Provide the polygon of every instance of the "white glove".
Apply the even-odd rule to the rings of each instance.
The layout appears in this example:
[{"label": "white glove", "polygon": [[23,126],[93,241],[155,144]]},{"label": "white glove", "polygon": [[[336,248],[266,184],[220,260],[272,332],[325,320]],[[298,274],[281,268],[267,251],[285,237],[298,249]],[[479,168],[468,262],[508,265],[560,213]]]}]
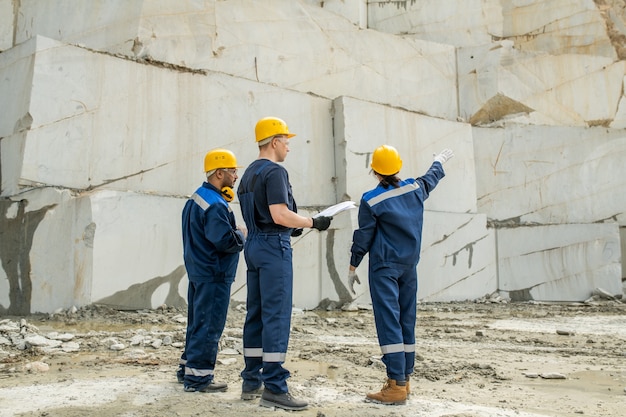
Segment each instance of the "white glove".
[{"label": "white glove", "polygon": [[433,154],[434,160],[440,162],[442,165],[448,160],[454,156],[452,150],[448,149],[444,149],[438,154]]},{"label": "white glove", "polygon": [[348,276],[348,280],[349,288],[352,293],[352,294],[356,294],[354,290],[354,283],[357,282],[355,283],[361,284],[355,269],[354,271],[350,270]]}]

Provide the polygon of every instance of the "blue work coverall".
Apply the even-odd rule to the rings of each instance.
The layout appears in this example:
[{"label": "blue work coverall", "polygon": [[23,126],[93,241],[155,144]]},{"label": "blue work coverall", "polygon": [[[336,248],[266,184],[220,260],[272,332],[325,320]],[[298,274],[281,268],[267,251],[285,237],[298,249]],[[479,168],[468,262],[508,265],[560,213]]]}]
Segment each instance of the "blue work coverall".
[{"label": "blue work coverall", "polygon": [[200,390],[211,383],[213,379],[219,341],[225,325],[230,298],[231,286],[235,278],[239,255],[243,248],[245,239],[243,233],[237,229],[234,214],[218,189],[205,181],[185,204],[182,214],[182,227],[184,260],[189,282],[188,291],[188,319],[185,349],[181,357],[178,373],[179,379],[184,378],[185,387],[192,387]]},{"label": "blue work coverall", "polygon": [[420,258],[424,205],[424,201],[445,174],[441,162],[434,162],[424,176],[415,179],[411,178],[400,181],[398,189],[391,186],[385,187],[379,184],[376,188],[363,194],[360,204],[358,216],[359,227],[353,234],[353,242],[351,250],[351,265],[357,267],[361,262],[365,254],[369,252],[369,284],[377,333],[388,378],[403,382],[414,371],[415,351],[415,336],[417,289],[418,285],[416,268]]},{"label": "blue work coverall", "polygon": [[257,159],[247,168],[238,187],[238,197],[248,233],[244,249],[244,255],[247,266],[247,313],[243,333],[245,367],[241,374],[243,380],[242,391],[252,391],[264,384],[266,389],[278,394],[288,392],[286,380],[290,375],[289,371],[282,366],[285,360],[289,341],[292,306],[293,279],[291,237],[292,229],[274,223],[268,207],[273,204],[286,204],[290,211],[298,212],[286,169],[277,163],[264,159]]}]

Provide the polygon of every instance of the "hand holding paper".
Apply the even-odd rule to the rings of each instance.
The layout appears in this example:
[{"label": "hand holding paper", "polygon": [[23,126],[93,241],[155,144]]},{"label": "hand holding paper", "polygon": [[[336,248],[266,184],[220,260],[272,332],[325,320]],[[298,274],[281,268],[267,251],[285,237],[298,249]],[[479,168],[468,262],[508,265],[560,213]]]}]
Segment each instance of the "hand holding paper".
[{"label": "hand holding paper", "polygon": [[352,201],[345,201],[329,207],[317,214],[312,217],[315,218],[321,216],[331,217],[343,211],[356,208],[356,204]]}]

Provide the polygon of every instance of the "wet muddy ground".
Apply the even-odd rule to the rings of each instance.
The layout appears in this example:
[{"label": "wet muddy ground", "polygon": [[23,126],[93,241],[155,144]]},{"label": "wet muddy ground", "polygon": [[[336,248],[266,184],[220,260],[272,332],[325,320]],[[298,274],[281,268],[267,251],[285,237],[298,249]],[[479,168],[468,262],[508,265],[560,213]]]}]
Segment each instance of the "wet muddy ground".
[{"label": "wet muddy ground", "polygon": [[[385,406],[363,402],[365,393],[380,390],[385,378],[371,310],[365,308],[354,311],[294,311],[290,344],[286,366],[292,373],[289,383],[293,395],[310,402],[307,411],[291,412],[260,407],[257,401],[240,401],[241,339],[245,308],[233,302],[221,344],[215,379],[229,383],[228,392],[212,394],[185,393],[176,381],[175,372],[184,341],[186,312],[167,307],[148,311],[119,311],[97,306],[51,315],[0,318],[0,366],[0,416],[235,416],[296,414],[303,416],[461,416],[624,416],[626,411],[626,304],[615,301],[604,301],[595,304],[487,303],[445,303],[419,304],[416,342],[418,359],[412,382],[412,395],[405,406]],[[15,345],[19,336],[8,336],[17,323],[21,334],[36,335],[45,340],[71,339],[58,346]]]}]

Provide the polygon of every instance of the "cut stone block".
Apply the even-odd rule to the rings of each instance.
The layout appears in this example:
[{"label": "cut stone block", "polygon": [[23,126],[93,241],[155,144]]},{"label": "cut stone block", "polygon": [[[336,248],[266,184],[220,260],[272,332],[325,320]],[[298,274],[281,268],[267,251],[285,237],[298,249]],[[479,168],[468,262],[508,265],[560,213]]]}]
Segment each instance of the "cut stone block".
[{"label": "cut stone block", "polygon": [[490,220],[498,224],[513,226],[533,224],[548,224],[616,222],[622,226],[626,225],[626,195],[623,191],[626,186],[626,137],[623,130],[614,130],[602,128],[583,129],[570,127],[546,127],[513,125],[500,129],[473,128],[474,147],[476,162],[476,178],[479,212],[485,213]]},{"label": "cut stone block", "polygon": [[371,30],[362,30],[343,17],[319,7],[300,2],[279,0],[256,2],[242,0],[195,2],[150,1],[100,2],[96,10],[88,3],[79,3],[56,9],[56,2],[43,3],[25,0],[20,8],[17,38],[21,42],[37,34],[107,52],[125,55],[134,59],[158,61],[197,70],[213,70],[259,82],[330,98],[346,95],[402,107],[438,117],[453,118],[457,116],[457,101],[455,67],[455,52],[453,47],[420,40],[405,39]]},{"label": "cut stone block", "polygon": [[73,198],[71,191],[44,188],[26,192],[12,198],[0,198],[1,211],[0,216],[0,256],[2,266],[0,284],[0,314],[23,315],[38,312],[51,312],[61,307],[65,308],[90,302],[92,258],[90,248],[93,244],[94,228],[83,200]]},{"label": "cut stone block", "polygon": [[340,0],[303,0],[304,3],[310,4],[322,8],[327,12],[332,12],[346,18],[353,24],[362,29],[368,28],[367,22],[368,12],[368,2],[372,0],[354,0],[350,1]]},{"label": "cut stone block", "polygon": [[13,46],[13,39],[14,17],[14,2],[11,0],[0,0],[0,52],[9,49]]},{"label": "cut stone block", "polygon": [[[515,50],[512,40],[507,40],[495,45],[458,49],[460,116],[476,125],[489,125],[504,118],[526,124],[540,124],[578,126],[608,126],[615,116],[621,95],[625,67],[624,62],[600,56],[570,54],[557,56],[531,54]],[[498,106],[503,102],[493,101],[499,97],[507,98],[506,107]]]},{"label": "cut stone block", "polygon": [[[441,1],[431,0],[416,2],[401,2],[385,0],[368,1],[368,19],[369,27],[380,31],[463,47],[468,47],[491,44],[494,39],[507,39],[513,41],[517,50],[526,51],[545,52],[553,55],[578,54],[601,56],[616,60],[617,55],[608,33],[605,18],[599,5],[590,0],[528,0],[523,2],[492,0],[447,0],[444,7]],[[602,9],[616,7],[608,5]]]},{"label": "cut stone block", "polygon": [[32,83],[34,62],[35,56],[36,41],[32,40],[0,54],[0,97],[12,105],[3,105],[2,112],[2,117],[0,117],[0,139],[15,133],[24,131],[28,129],[32,123],[32,117],[29,113],[29,107],[31,99],[30,95]]},{"label": "cut stone block", "polygon": [[[89,202],[95,233],[93,244],[93,264],[91,294],[91,301],[122,307],[137,308],[154,308],[162,304],[185,306],[178,287],[185,273],[182,256],[182,241],[180,225],[181,213],[187,199],[143,194],[128,192],[102,191],[89,195]],[[154,298],[160,291],[166,295],[158,300]],[[186,285],[182,294],[186,294]]]},{"label": "cut stone block", "polygon": [[502,36],[503,17],[501,0],[447,0],[444,8],[441,1],[437,0],[406,1],[368,0],[368,24],[370,28],[397,35],[409,36],[430,41],[459,46],[483,45],[491,43],[494,36]]},{"label": "cut stone block", "polygon": [[[622,276],[622,280],[625,286],[626,286],[626,227],[620,227],[620,232],[621,254]],[[626,295],[626,291],[624,294]]]},{"label": "cut stone block", "polygon": [[[254,125],[259,118],[272,115],[283,118],[297,135],[291,142],[291,151],[284,164],[289,171],[297,202],[304,207],[335,204],[334,173],[333,147],[331,101],[317,97],[216,73],[201,74],[142,64],[62,44],[49,39],[38,37],[35,58],[7,59],[6,73],[33,73],[32,82],[26,77],[17,77],[24,91],[3,82],[2,88],[19,101],[23,95],[33,98],[3,120],[4,130],[11,134],[26,114],[32,118],[22,130],[28,130],[22,142],[7,149],[14,154],[3,154],[2,158],[20,161],[3,180],[3,193],[44,184],[77,189],[99,188],[179,195],[194,187],[201,176],[204,153],[214,147],[227,147],[234,152],[244,167],[259,155],[254,139]],[[242,119],[241,109],[248,109]]]},{"label": "cut stone block", "polygon": [[570,224],[564,225],[507,228],[497,230],[498,265],[499,289],[507,292],[513,301],[583,301],[589,298],[595,288],[601,288],[612,295],[622,294],[619,227],[615,224]]},{"label": "cut stone block", "polygon": [[428,210],[455,212],[476,212],[475,178],[471,127],[467,124],[427,117],[419,114],[342,96],[334,101],[334,132],[336,144],[335,159],[336,163],[338,200],[352,200],[358,204],[363,193],[376,185],[376,180],[370,173],[371,155],[378,146],[388,144],[397,148],[403,161],[400,178],[417,177],[423,175],[432,164],[434,153],[438,153],[445,148],[451,148],[457,156],[446,163],[444,167],[446,175],[426,202]]},{"label": "cut stone block", "polygon": [[[17,14],[16,45],[38,35],[62,41],[67,43],[84,45],[95,50],[105,50],[116,53],[120,52],[136,38],[142,11],[145,3],[155,3],[155,7],[167,5],[168,1],[122,0],[88,2],[59,0],[42,2],[39,0],[20,0]],[[179,2],[189,4],[194,2]]]},{"label": "cut stone block", "polygon": [[495,234],[493,230],[486,227],[486,216],[479,214],[450,213],[427,211],[424,217],[424,225],[421,258],[418,267],[418,298],[422,301],[460,301],[477,299],[493,293],[498,289],[497,274],[497,264],[495,248]]},{"label": "cut stone block", "polygon": [[[497,269],[494,231],[486,228],[486,216],[479,214],[447,213],[443,212],[425,211],[421,257],[418,266],[418,300],[428,302],[470,300],[480,298],[497,291]],[[332,293],[328,292],[324,295],[336,301],[339,293],[347,287],[347,278],[352,232],[349,239],[339,242],[335,239],[335,260],[342,284],[338,285],[339,291]],[[357,269],[361,284],[355,285],[355,302],[364,304],[371,303],[368,280],[368,266],[369,258],[367,254]],[[357,210],[354,210],[351,216],[354,230],[358,227]],[[346,237],[344,228],[336,231]],[[348,254],[341,257],[337,259],[337,254]]]},{"label": "cut stone block", "polygon": [[543,51],[553,55],[570,54],[582,54],[608,57],[614,60],[618,57],[607,32],[607,25],[596,2],[588,0],[527,0],[522,3],[511,1],[502,2],[503,21],[502,36],[515,42],[515,48],[524,51]]}]

